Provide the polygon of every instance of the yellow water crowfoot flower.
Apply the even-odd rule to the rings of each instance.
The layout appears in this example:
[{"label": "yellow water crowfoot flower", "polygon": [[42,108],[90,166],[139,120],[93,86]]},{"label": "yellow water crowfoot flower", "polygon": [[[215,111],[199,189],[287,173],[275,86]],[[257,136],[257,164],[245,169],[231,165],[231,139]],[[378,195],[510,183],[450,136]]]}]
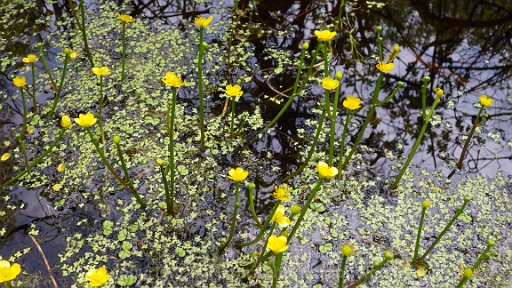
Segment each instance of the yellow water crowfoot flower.
[{"label": "yellow water crowfoot flower", "polygon": [[346,99],[343,102],[343,106],[348,109],[351,110],[356,110],[362,107],[361,106],[360,104],[361,102],[360,98],[357,98],[351,95],[348,95]]},{"label": "yellow water crowfoot flower", "polygon": [[93,67],[92,70],[93,73],[98,76],[105,76],[110,74],[110,72],[108,68],[106,67]]},{"label": "yellow water crowfoot flower", "polygon": [[228,178],[236,182],[243,182],[246,178],[248,175],[248,171],[247,171],[240,167],[238,167],[235,169],[231,168],[228,173],[229,174]]},{"label": "yellow water crowfoot flower", "polygon": [[226,91],[225,89],[226,94],[232,97],[239,97],[243,95],[243,91],[242,91],[240,86],[235,84],[235,85],[228,84],[226,87]]},{"label": "yellow water crowfoot flower", "polygon": [[288,249],[287,242],[287,237],[283,236],[277,236],[273,235],[269,237],[268,242],[268,248],[276,254],[281,253],[287,250]]},{"label": "yellow water crowfoot flower", "polygon": [[1,156],[0,160],[3,161],[5,161],[9,159],[11,156],[11,154],[9,153],[5,153]]},{"label": "yellow water crowfoot flower", "polygon": [[333,79],[329,77],[324,77],[322,81],[322,87],[327,90],[332,90],[336,89],[339,85],[339,81],[335,79]]},{"label": "yellow water crowfoot flower", "polygon": [[288,227],[290,224],[290,220],[288,217],[284,216],[285,211],[285,207],[281,205],[279,205],[271,220],[279,224],[279,226],[283,227]]},{"label": "yellow water crowfoot flower", "polygon": [[28,55],[27,56],[27,57],[22,58],[22,61],[25,63],[32,63],[38,60],[37,56],[34,54],[30,54]]},{"label": "yellow water crowfoot flower", "polygon": [[21,271],[21,268],[19,264],[15,263],[12,266],[9,261],[4,260],[0,260],[0,283],[3,283],[14,280]]},{"label": "yellow water crowfoot flower", "polygon": [[318,161],[317,168],[319,177],[328,181],[333,178],[338,174],[338,169],[335,167],[329,167],[328,164],[322,161],[320,161],[319,163]]},{"label": "yellow water crowfoot flower", "polygon": [[124,14],[117,13],[119,19],[123,22],[127,23],[131,23],[135,21],[135,17],[134,19],[132,16]]},{"label": "yellow water crowfoot flower", "polygon": [[13,80],[13,84],[18,87],[21,87],[26,86],[26,80],[24,76],[19,76],[21,77],[15,77]]},{"label": "yellow water crowfoot flower", "polygon": [[381,62],[376,65],[376,67],[377,69],[384,73],[390,72],[394,67],[394,63],[389,63]]},{"label": "yellow water crowfoot flower", "polygon": [[57,170],[60,174],[62,172],[65,171],[66,165],[65,163],[64,163],[62,163],[58,165]]},{"label": "yellow water crowfoot flower", "polygon": [[321,31],[315,30],[314,32],[318,39],[318,41],[330,41],[336,36],[336,32],[332,32],[328,30],[325,30]]},{"label": "yellow water crowfoot flower", "polygon": [[178,88],[182,86],[186,83],[186,80],[184,81],[178,76],[172,72],[167,72],[164,79],[162,79],[163,83],[171,87],[175,87]]},{"label": "yellow water crowfoot flower", "polygon": [[72,123],[70,116],[66,115],[65,115],[61,118],[61,122],[60,123],[62,127],[67,129],[71,128],[73,124]]},{"label": "yellow water crowfoot flower", "polygon": [[291,199],[289,196],[290,196],[290,188],[285,184],[283,184],[279,186],[275,186],[275,192],[274,192],[270,195],[273,196],[275,199],[283,201],[287,201]]},{"label": "yellow water crowfoot flower", "polygon": [[437,87],[435,88],[434,89],[435,94],[441,97],[444,96],[444,92],[441,88]]},{"label": "yellow water crowfoot flower", "polygon": [[491,99],[493,98],[487,97],[488,96],[484,94],[480,96],[480,105],[485,108],[486,108],[492,105],[493,100]]},{"label": "yellow water crowfoot flower", "polygon": [[203,28],[208,26],[213,19],[213,16],[209,16],[208,18],[202,17],[196,17],[194,21],[196,25]]},{"label": "yellow water crowfoot flower", "polygon": [[75,118],[75,122],[81,127],[90,127],[95,124],[97,120],[91,112],[89,112],[85,115],[83,114],[79,114],[79,118]]},{"label": "yellow water crowfoot flower", "polygon": [[107,282],[109,278],[109,274],[108,274],[105,266],[101,266],[101,267],[97,269],[93,269],[89,270],[86,274],[86,277],[89,281],[89,285],[94,287],[98,287],[102,286]]}]

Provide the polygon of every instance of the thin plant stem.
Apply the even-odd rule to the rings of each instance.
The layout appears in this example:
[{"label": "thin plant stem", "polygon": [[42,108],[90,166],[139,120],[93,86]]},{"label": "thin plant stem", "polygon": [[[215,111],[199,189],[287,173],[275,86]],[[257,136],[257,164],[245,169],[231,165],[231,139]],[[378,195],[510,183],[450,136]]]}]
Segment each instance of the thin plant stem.
[{"label": "thin plant stem", "polygon": [[441,240],[444,235],[450,228],[457,218],[462,214],[464,209],[471,199],[469,197],[465,197],[463,201],[464,201],[463,205],[459,208],[454,216],[453,216],[449,222],[436,239],[430,246],[426,251],[416,262],[416,266],[418,266],[422,264],[428,254],[433,250],[437,243]]},{"label": "thin plant stem", "polygon": [[[105,138],[103,128],[102,114],[103,100],[103,75],[100,75],[100,89],[99,108],[99,112],[98,119],[101,139],[104,146],[105,147]],[[104,151],[105,153],[105,149],[104,148]]]},{"label": "thin plant stem", "polygon": [[440,100],[441,96],[437,95],[437,96],[427,116],[427,119],[425,119],[424,123],[417,139],[408,157],[408,158],[402,167],[402,168],[394,182],[390,187],[393,190],[397,188],[400,181],[402,177],[406,171],[415,153],[421,142],[423,136],[428,126],[430,118],[431,118],[434,111],[436,107]]},{"label": "thin plant stem", "polygon": [[343,287],[344,277],[345,270],[347,258],[349,257],[343,255],[342,262],[339,275],[338,288],[342,288]]},{"label": "thin plant stem", "polygon": [[225,243],[225,244],[220,247],[220,251],[224,251],[230,243],[233,237],[236,224],[237,220],[237,211],[239,207],[239,189],[240,183],[238,182],[234,182],[236,183],[235,196],[235,200],[233,213],[230,231],[228,238]]},{"label": "thin plant stem", "polygon": [[247,246],[249,246],[255,244],[259,241],[260,241],[264,234],[264,233],[272,219],[278,207],[281,203],[281,200],[277,200],[273,208],[268,217],[264,223],[262,229],[261,227],[260,231],[256,237],[256,238],[251,241],[244,243],[238,243],[235,245],[237,248],[241,248]]},{"label": "thin plant stem", "polygon": [[320,178],[307,200],[302,209],[301,212],[292,229],[288,235],[287,239],[287,243],[291,243],[290,242],[295,234],[303,219],[313,199],[315,198],[316,194],[320,189],[323,182],[323,178]]},{"label": "thin plant stem", "polygon": [[280,118],[291,104],[293,101],[296,95],[298,87],[302,69],[305,55],[306,49],[303,48],[301,53],[301,57],[299,63],[297,74],[294,85],[293,90],[290,96],[285,104],[271,122],[267,124],[265,128],[268,129],[272,127]]},{"label": "thin plant stem", "polygon": [[27,129],[27,112],[26,101],[24,93],[23,87],[20,87],[20,92],[22,101],[23,113],[23,125],[22,130],[20,134],[21,135],[20,138],[24,140]]},{"label": "thin plant stem", "polygon": [[160,166],[160,169],[162,177],[162,181],[164,185],[164,188],[166,197],[167,215],[173,215],[173,204],[174,200],[170,193],[167,179],[165,169],[163,166]]},{"label": "thin plant stem", "polygon": [[329,153],[328,164],[330,168],[332,165],[334,153],[334,140],[336,121],[337,113],[337,109],[339,98],[340,86],[339,84],[337,88],[336,88],[333,106],[332,119],[331,118],[330,132],[330,136]]},{"label": "thin plant stem", "polygon": [[51,109],[48,115],[48,117],[51,117],[53,114],[56,108],[61,93],[65,78],[67,70],[67,66],[69,61],[69,55],[66,54],[65,57],[64,64],[59,85],[56,91],[56,95]]},{"label": "thin plant stem", "polygon": [[271,227],[269,231],[265,242],[257,261],[253,264],[254,269],[256,267],[271,255],[268,255],[274,253],[272,252],[265,253],[266,250],[268,245],[268,241],[271,235],[272,237],[273,233],[273,232],[276,226],[276,222],[273,222]]},{"label": "thin plant stem", "polygon": [[336,25],[335,30],[335,31],[337,30],[339,25],[341,22],[341,18],[343,9],[345,5],[345,0],[340,0],[339,11],[338,15],[337,20],[338,25]]},{"label": "thin plant stem", "polygon": [[422,208],[418,230],[415,244],[415,248],[413,257],[412,266],[415,266],[417,257],[418,257],[419,248],[421,235],[424,218],[427,207],[422,207]]},{"label": "thin plant stem", "polygon": [[137,203],[138,202],[142,209],[146,209],[146,205],[145,203],[140,196],[133,186],[122,178],[119,175],[113,168],[106,158],[105,155],[100,148],[97,139],[92,133],[89,127],[85,127],[90,137],[92,142],[106,167],[111,173],[119,182],[120,183],[129,189],[132,194],[136,199]]},{"label": "thin plant stem", "polygon": [[21,178],[28,172],[39,164],[53,149],[63,136],[65,133],[67,129],[63,128],[62,128],[60,132],[53,142],[52,142],[47,150],[37,158],[24,170],[6,182],[0,185],[0,187],[3,187],[12,183],[20,179]]},{"label": "thin plant stem", "polygon": [[26,150],[23,142],[20,136],[18,135],[16,135],[16,137],[18,141],[22,151],[24,159],[25,169],[28,169],[28,159]]},{"label": "thin plant stem", "polygon": [[237,18],[238,10],[238,0],[234,0],[234,6],[233,8],[234,16],[235,20]]},{"label": "thin plant stem", "polygon": [[[353,111],[349,110],[347,116],[345,120],[343,132],[342,137],[340,143],[340,148],[338,166],[338,171],[341,171],[343,162],[342,161],[344,154],[345,143],[346,137],[348,130],[348,125],[351,121],[354,115]],[[337,177],[341,180],[343,173],[338,173]]]},{"label": "thin plant stem", "polygon": [[235,98],[237,97],[230,97],[232,98],[231,105],[231,117],[230,134],[230,139],[233,139],[234,120],[235,102]]},{"label": "thin plant stem", "polygon": [[200,147],[200,151],[203,152],[205,151],[205,142],[204,119],[204,110],[203,87],[203,79],[202,60],[204,51],[203,42],[203,32],[204,28],[200,26],[199,52],[198,55],[198,85],[200,118],[200,124],[199,122],[200,130],[200,136],[201,142]]},{"label": "thin plant stem", "polygon": [[302,91],[307,83],[307,81],[311,75],[312,74],[312,70],[315,65],[317,55],[322,45],[318,45],[316,49],[314,50],[313,51],[311,55],[311,62],[308,68],[308,70],[305,78],[299,90],[297,91]]},{"label": "thin plant stem", "polygon": [[484,108],[485,107],[481,107],[478,113],[472,128],[470,131],[469,135],[468,135],[462,151],[459,160],[457,164],[457,169],[462,169],[464,159],[466,154],[469,147],[469,143],[470,143],[474,133],[475,132],[477,127],[481,126],[484,120],[480,121],[481,114]]},{"label": "thin plant stem", "polygon": [[35,66],[34,62],[31,63],[32,77],[32,94],[33,106],[32,111],[37,111],[36,93],[36,85],[35,70]]},{"label": "thin plant stem", "polygon": [[128,184],[131,187],[129,188],[135,190],[133,184],[133,183],[129,175],[129,174],[124,157],[119,143],[113,143],[115,144],[119,159],[120,159],[121,164],[124,174],[125,179]]},{"label": "thin plant stem", "polygon": [[125,40],[126,34],[126,22],[122,21],[122,69],[121,78],[121,82],[123,82],[125,77],[125,67],[126,49],[126,44]]},{"label": "thin plant stem", "polygon": [[68,0],[68,2],[70,9],[71,10],[76,23],[79,30],[82,30],[82,25],[81,27],[80,20],[78,18],[73,1],[74,0]]},{"label": "thin plant stem", "polygon": [[86,52],[87,57],[90,63],[91,67],[95,67],[94,64],[94,63],[89,47],[87,37],[85,26],[86,22],[85,17],[85,12],[84,1],[82,0],[80,0],[80,4],[81,18],[82,24],[81,28],[82,34],[82,38],[84,43],[84,47]]},{"label": "thin plant stem", "polygon": [[48,75],[51,82],[51,84],[56,94],[58,90],[58,89],[55,81],[51,72],[44,56],[43,50],[42,49],[42,45],[38,48],[40,49],[40,53],[39,53],[46,71]]},{"label": "thin plant stem", "polygon": [[[170,194],[169,196],[171,200],[168,199],[168,211],[168,215],[174,215],[173,205],[174,199],[175,174],[174,148],[174,131],[175,113],[176,99],[177,95],[177,91],[176,87],[172,87],[172,98],[170,103],[168,103],[167,117],[169,140],[169,164],[168,168],[170,171]],[[169,116],[169,105],[171,109]]]},{"label": "thin plant stem", "polygon": [[347,287],[348,288],[353,288],[358,286],[366,281],[372,276],[385,265],[388,261],[388,260],[384,258],[380,264],[376,267],[373,268],[373,269],[360,279],[355,282]]},{"label": "thin plant stem", "polygon": [[483,261],[489,258],[488,252],[496,243],[492,240],[487,240],[487,245],[483,252],[480,254],[477,260],[474,264],[471,269],[475,272]]},{"label": "thin plant stem", "polygon": [[[250,187],[248,187],[249,199],[249,203],[252,216],[256,223],[259,228],[262,229],[263,227],[261,223],[256,214],[254,204],[254,196],[253,194],[254,188]],[[269,219],[271,219],[270,217]]]},{"label": "thin plant stem", "polygon": [[282,258],[284,252],[282,252],[275,255],[275,261],[274,266],[273,277],[272,288],[276,288],[279,277]]}]

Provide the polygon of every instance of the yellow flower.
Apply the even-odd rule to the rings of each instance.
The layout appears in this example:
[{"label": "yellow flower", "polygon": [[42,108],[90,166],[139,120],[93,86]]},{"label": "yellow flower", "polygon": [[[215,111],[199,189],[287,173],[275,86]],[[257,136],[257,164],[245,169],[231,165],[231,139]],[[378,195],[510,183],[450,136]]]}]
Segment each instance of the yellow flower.
[{"label": "yellow flower", "polygon": [[181,78],[172,72],[168,72],[165,74],[165,78],[161,80],[165,83],[163,84],[165,84],[171,87],[175,87],[178,88],[182,86],[186,83],[186,80],[182,82]]},{"label": "yellow flower", "polygon": [[32,134],[34,133],[35,129],[35,127],[31,125],[27,126],[27,133]]},{"label": "yellow flower", "polygon": [[248,171],[247,171],[240,167],[238,167],[235,169],[231,168],[228,173],[229,174],[228,178],[231,179],[236,182],[243,182],[246,178],[248,175]]},{"label": "yellow flower", "polygon": [[67,129],[71,128],[73,124],[72,123],[71,118],[67,115],[65,115],[61,118],[61,122],[60,123],[63,128],[67,128]]},{"label": "yellow flower", "polygon": [[89,281],[89,285],[95,287],[99,287],[104,285],[109,279],[109,274],[108,274],[105,266],[101,266],[101,267],[97,269],[93,269],[89,270],[86,274],[86,277]]},{"label": "yellow flower", "polygon": [[488,97],[486,97],[488,96],[484,94],[480,96],[480,105],[485,108],[490,107],[493,101],[492,98]]},{"label": "yellow flower", "polygon": [[9,153],[5,153],[1,156],[0,160],[3,161],[5,161],[9,159],[11,156],[11,154]]},{"label": "yellow flower", "polygon": [[322,161],[321,161],[317,163],[317,168],[319,176],[319,177],[328,181],[333,178],[338,174],[338,171],[336,167],[329,167],[328,164]]},{"label": "yellow flower", "polygon": [[279,186],[275,186],[275,192],[274,192],[270,195],[272,196],[276,199],[283,201],[287,201],[291,199],[289,196],[290,196],[290,188],[285,184],[283,184]]},{"label": "yellow flower", "polygon": [[203,28],[208,26],[213,19],[213,16],[209,16],[208,18],[202,17],[196,17],[194,21],[196,25]]},{"label": "yellow flower", "polygon": [[106,67],[93,67],[92,70],[93,73],[98,76],[102,76],[109,75],[110,73],[109,69]]},{"label": "yellow flower", "polygon": [[419,278],[421,278],[425,276],[427,272],[427,270],[425,266],[421,265],[420,264],[417,268],[416,275]]},{"label": "yellow flower", "polygon": [[355,249],[355,247],[349,242],[340,248],[341,252],[342,255],[346,257],[352,256]]},{"label": "yellow flower", "polygon": [[284,216],[285,211],[285,207],[281,205],[279,205],[271,220],[279,224],[279,226],[284,227],[288,227],[290,224],[290,220],[288,217]]},{"label": "yellow flower", "polygon": [[234,86],[230,84],[229,83],[226,87],[226,91],[225,89],[226,94],[232,97],[239,97],[243,95],[243,91],[242,91],[240,86],[235,84]]},{"label": "yellow flower", "polygon": [[391,71],[394,67],[394,63],[387,63],[381,62],[376,65],[376,68],[382,72],[386,73],[387,72]]},{"label": "yellow flower", "polygon": [[26,81],[24,76],[19,76],[21,77],[15,77],[13,80],[14,85],[18,87],[21,87],[26,86]]},{"label": "yellow flower", "polygon": [[37,56],[34,54],[30,54],[26,57],[22,58],[22,61],[25,63],[32,63],[38,60]]},{"label": "yellow flower", "polygon": [[330,32],[329,30],[325,30],[321,31],[315,30],[314,32],[318,39],[318,41],[330,41],[336,36],[336,32]]},{"label": "yellow flower", "polygon": [[134,19],[132,16],[124,14],[117,13],[118,16],[121,21],[127,23],[131,23],[135,21],[135,17]]},{"label": "yellow flower", "polygon": [[339,85],[339,81],[335,79],[333,79],[329,77],[324,77],[322,81],[322,87],[327,90],[332,90],[336,89]]},{"label": "yellow flower", "polygon": [[66,164],[64,163],[62,163],[58,165],[57,170],[59,173],[64,171],[66,167]]},{"label": "yellow flower", "polygon": [[351,110],[356,110],[362,107],[361,106],[360,104],[361,102],[360,98],[357,98],[351,95],[348,95],[346,99],[343,102],[343,106],[348,109]]},{"label": "yellow flower", "polygon": [[388,55],[388,63],[392,61],[397,57],[400,50],[400,46],[397,44],[396,43],[393,47],[393,51],[389,54]]},{"label": "yellow flower", "polygon": [[277,236],[273,235],[269,237],[268,242],[268,248],[276,254],[281,253],[287,250],[288,249],[287,242],[287,237],[283,236]]},{"label": "yellow flower", "polygon": [[14,280],[21,271],[21,268],[19,264],[15,263],[11,266],[10,262],[6,260],[0,260],[0,283],[3,283]]},{"label": "yellow flower", "polygon": [[435,90],[434,91],[436,94],[437,95],[441,97],[444,96],[444,92],[441,88],[437,87],[433,89]]},{"label": "yellow flower", "polygon": [[63,50],[63,54],[64,53],[69,56],[70,59],[73,59],[77,57],[77,53],[72,51],[72,50],[68,48],[64,48]]},{"label": "yellow flower", "polygon": [[79,114],[79,118],[74,118],[76,123],[81,127],[90,127],[95,124],[97,120],[91,112],[89,112],[85,115],[83,114]]},{"label": "yellow flower", "polygon": [[53,190],[55,191],[59,191],[63,186],[62,184],[54,184],[52,187]]},{"label": "yellow flower", "polygon": [[157,158],[155,161],[158,166],[162,166],[164,163],[164,162],[161,158]]}]

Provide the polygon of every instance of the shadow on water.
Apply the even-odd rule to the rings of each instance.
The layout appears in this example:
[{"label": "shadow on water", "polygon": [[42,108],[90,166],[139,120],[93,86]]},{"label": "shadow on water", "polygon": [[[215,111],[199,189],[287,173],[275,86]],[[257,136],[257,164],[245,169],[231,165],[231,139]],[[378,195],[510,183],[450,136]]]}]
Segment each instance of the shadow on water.
[{"label": "shadow on water", "polygon": [[[433,104],[432,92],[435,87],[443,88],[446,96],[436,110],[442,120],[435,126],[430,125],[411,165],[441,171],[446,175],[454,168],[451,163],[458,160],[465,140],[478,109],[474,107],[482,93],[494,99],[493,105],[487,109],[489,117],[480,134],[474,138],[461,175],[480,172],[492,178],[501,172],[508,176],[512,175],[510,168],[512,154],[507,144],[512,138],[510,123],[512,116],[510,77],[512,70],[512,9],[507,0],[496,0],[489,2],[472,0],[458,1],[405,1],[397,0],[380,9],[368,6],[365,1],[345,6],[342,12],[342,30],[335,40],[330,69],[343,72],[341,96],[354,95],[369,103],[377,76],[374,66],[377,62],[373,56],[377,54],[375,26],[383,26],[383,44],[385,56],[396,42],[402,48],[392,73],[387,73],[381,92],[381,99],[392,91],[399,80],[406,84],[394,99],[379,109],[362,142],[369,147],[364,156],[368,164],[363,168],[387,176],[393,176],[398,173],[390,167],[400,157],[406,157],[422,126],[420,89],[423,76],[431,76],[427,104]],[[295,58],[299,58],[302,43],[310,42],[310,51],[316,48],[316,39],[313,32],[335,22],[339,11],[339,1],[305,1],[260,1],[239,20],[243,23],[258,23],[258,27],[249,38],[256,56],[249,59],[248,65],[254,67],[253,82],[245,84],[250,90],[240,103],[240,112],[251,111],[258,104],[266,121],[270,121],[282,106],[267,99],[281,97],[275,90],[283,91],[293,86],[295,78],[295,67],[290,67],[281,73],[273,73],[277,63],[266,59],[266,48],[272,47],[289,52]],[[75,201],[58,211],[53,211],[53,201],[43,189],[29,190],[20,187],[8,192],[12,200],[7,204],[21,207],[15,213],[0,217],[7,233],[0,241],[0,254],[5,257],[26,247],[32,247],[32,255],[39,255],[25,236],[35,224],[42,233],[39,238],[52,268],[59,262],[57,255],[65,246],[64,235],[80,228],[72,225],[80,219],[101,219],[101,213],[90,204],[78,209],[78,203],[88,203],[77,195]],[[312,112],[319,101],[320,89],[313,87],[302,97],[298,97],[275,126],[251,147],[256,155],[266,158],[270,153],[271,163],[257,172],[258,211],[265,213],[272,204],[268,196],[276,182],[301,165],[298,154],[307,149],[315,129],[304,124],[310,119],[318,119],[318,114]],[[36,52],[32,47],[49,33],[61,28],[37,26],[35,20],[43,14],[57,21],[64,13],[69,13],[68,2],[61,0],[52,5],[37,5],[32,10],[15,13],[12,20],[21,22],[21,26],[3,26],[0,30],[6,42],[1,48],[0,56],[13,55],[20,57]],[[182,20],[192,21],[195,16],[212,14],[219,5],[210,2],[200,5],[192,1],[134,1],[128,2],[132,16],[143,17],[153,23],[153,29],[167,29],[172,26],[180,27]],[[16,128],[22,123],[21,100],[8,97],[0,100],[4,107],[0,111],[0,154],[14,147]],[[19,62],[13,66],[7,64],[0,75],[0,88],[7,95],[17,94],[11,84],[13,72],[23,66]],[[47,272],[38,258],[24,267],[30,273],[38,272],[45,276]],[[3,181],[13,174],[8,162],[0,162],[0,177]],[[61,49],[45,47],[51,68],[57,67],[55,56]],[[361,61],[355,62],[349,34],[359,43],[355,48],[361,55]],[[223,104],[222,98],[213,97],[213,113],[220,114]],[[362,125],[367,110],[363,108],[352,120]],[[340,138],[344,115],[340,112],[336,136]],[[303,140],[297,138],[297,129],[306,129],[308,136]],[[222,76],[233,77],[237,72],[225,67]],[[86,1],[88,9],[96,10],[99,4],[94,1]],[[38,98],[41,104],[54,96],[47,93]],[[348,139],[349,144],[354,140],[359,130],[354,129]],[[269,172],[271,166],[280,166],[284,172]],[[240,1],[240,7],[247,7],[253,1]],[[325,139],[320,141],[320,150],[327,148]],[[55,275],[64,286],[67,280],[59,275]],[[283,34],[277,33],[291,27],[293,31]],[[229,164],[234,162],[229,155],[224,161]],[[391,159],[386,158],[387,151],[393,153]],[[249,215],[243,215],[241,219],[251,219]],[[264,29],[274,33],[261,33]],[[315,77],[324,77],[321,72]]]}]

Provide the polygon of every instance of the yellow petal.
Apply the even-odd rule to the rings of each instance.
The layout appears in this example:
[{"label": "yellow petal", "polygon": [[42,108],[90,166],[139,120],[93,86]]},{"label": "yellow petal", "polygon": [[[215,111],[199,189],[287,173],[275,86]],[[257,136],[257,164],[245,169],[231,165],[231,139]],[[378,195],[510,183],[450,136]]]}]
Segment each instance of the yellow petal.
[{"label": "yellow petal", "polygon": [[5,153],[1,156],[0,160],[3,161],[5,161],[9,159],[11,156],[11,154],[9,153]]}]

